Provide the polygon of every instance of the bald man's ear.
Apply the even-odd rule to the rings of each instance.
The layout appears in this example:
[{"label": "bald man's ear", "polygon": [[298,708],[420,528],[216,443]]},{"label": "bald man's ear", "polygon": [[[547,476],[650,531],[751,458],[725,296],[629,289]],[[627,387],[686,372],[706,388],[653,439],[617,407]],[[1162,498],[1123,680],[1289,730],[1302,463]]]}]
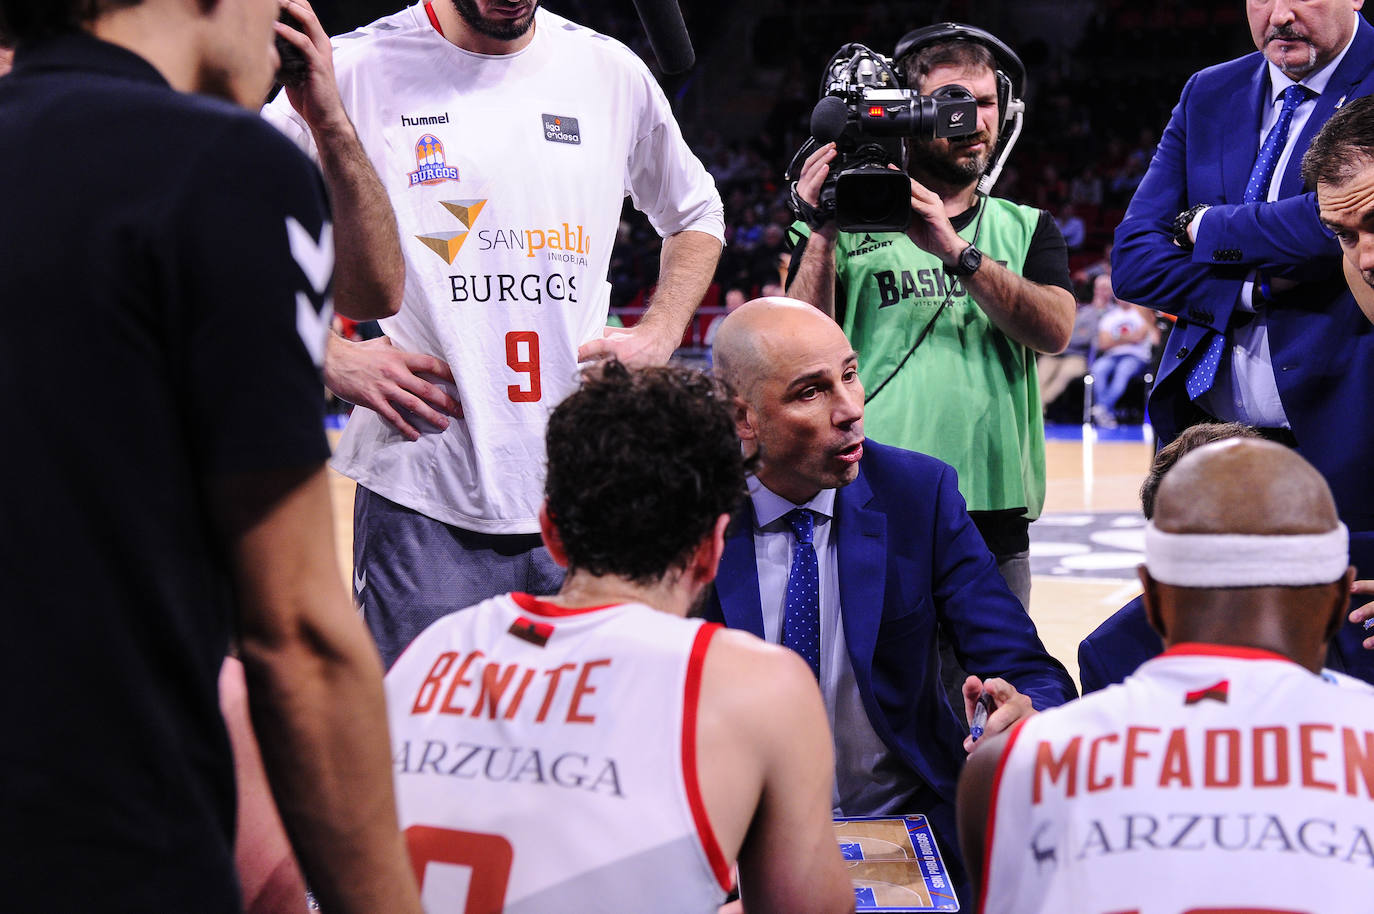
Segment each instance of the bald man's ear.
[{"label": "bald man's ear", "polygon": [[1345,574],[1334,586],[1338,589],[1334,602],[1334,607],[1324,635],[1324,640],[1328,642],[1335,636],[1345,622],[1350,609],[1350,597],[1352,585],[1357,575],[1356,568],[1352,566],[1347,569]]},{"label": "bald man's ear", "polygon": [[1167,632],[1160,610],[1158,584],[1149,574],[1146,567],[1143,563],[1137,566],[1137,572],[1142,585],[1142,596],[1146,618],[1152,629],[1167,641]]},{"label": "bald man's ear", "polygon": [[757,415],[754,411],[742,397],[737,395],[733,397],[735,427],[737,435],[741,441],[754,441],[758,435],[758,424]]}]

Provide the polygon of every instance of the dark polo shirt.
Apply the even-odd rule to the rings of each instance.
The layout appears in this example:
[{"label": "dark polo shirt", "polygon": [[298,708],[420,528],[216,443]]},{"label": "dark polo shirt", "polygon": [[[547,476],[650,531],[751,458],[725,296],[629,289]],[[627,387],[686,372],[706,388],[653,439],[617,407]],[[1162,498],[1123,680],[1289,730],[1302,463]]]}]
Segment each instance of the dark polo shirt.
[{"label": "dark polo shirt", "polygon": [[220,101],[178,93],[142,58],[82,33],[20,47],[12,74],[0,79],[0,398],[4,411],[0,451],[0,722],[0,908],[13,911],[228,912],[240,909],[232,852],[234,790],[231,754],[216,698],[216,674],[229,642],[234,608],[226,545],[216,537],[207,506],[207,485],[220,475],[320,464],[327,456],[317,355],[333,247],[315,248],[329,215],[318,171],[257,116]]}]

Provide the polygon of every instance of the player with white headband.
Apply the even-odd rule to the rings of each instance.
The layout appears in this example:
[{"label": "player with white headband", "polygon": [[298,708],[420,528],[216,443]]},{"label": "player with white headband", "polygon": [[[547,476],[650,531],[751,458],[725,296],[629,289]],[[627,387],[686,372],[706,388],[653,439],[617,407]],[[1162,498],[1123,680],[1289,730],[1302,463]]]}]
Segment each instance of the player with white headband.
[{"label": "player with white headband", "polygon": [[1323,533],[1270,535],[1256,534],[1209,534],[1173,533],[1160,529],[1152,520],[1145,529],[1147,579],[1177,587],[1200,588],[1228,588],[1274,586],[1300,586],[1326,584],[1341,577],[1349,566],[1348,531],[1343,523]]},{"label": "player with white headband", "polygon": [[1168,648],[1120,684],[1031,718],[980,746],[970,758],[959,787],[959,825],[965,858],[979,888],[977,912],[1112,911],[1159,914],[1233,911],[1340,914],[1367,911],[1374,854],[1374,688],[1322,669],[1328,640],[1343,619],[1354,570],[1348,563],[1348,538],[1322,476],[1296,452],[1261,439],[1234,439],[1202,447],[1181,459],[1160,484],[1141,573],[1147,615]]}]

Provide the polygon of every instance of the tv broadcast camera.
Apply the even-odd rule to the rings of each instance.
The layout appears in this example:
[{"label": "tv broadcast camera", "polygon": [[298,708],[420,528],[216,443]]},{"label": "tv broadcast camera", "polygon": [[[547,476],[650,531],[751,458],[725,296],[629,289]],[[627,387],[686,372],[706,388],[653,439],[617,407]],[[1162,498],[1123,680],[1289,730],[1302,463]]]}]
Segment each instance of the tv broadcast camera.
[{"label": "tv broadcast camera", "polygon": [[[898,232],[907,229],[911,213],[909,180],[904,170],[893,170],[888,164],[900,166],[905,162],[901,138],[926,140],[966,135],[977,131],[977,101],[964,87],[948,84],[927,97],[903,87],[891,60],[861,44],[853,43],[841,47],[828,63],[821,79],[820,98],[809,120],[812,135],[793,158],[786,175],[792,187],[792,205],[798,216],[814,226],[833,216],[839,229],[848,232]],[[803,162],[819,146],[834,141],[838,152],[820,192],[819,206],[812,207],[797,196],[795,185]]]}]

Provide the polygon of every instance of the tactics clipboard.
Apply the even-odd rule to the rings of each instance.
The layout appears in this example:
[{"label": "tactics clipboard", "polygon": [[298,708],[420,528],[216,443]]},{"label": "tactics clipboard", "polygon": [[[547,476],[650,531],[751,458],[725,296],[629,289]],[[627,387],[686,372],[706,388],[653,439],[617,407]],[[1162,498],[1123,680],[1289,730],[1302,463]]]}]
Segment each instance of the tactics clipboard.
[{"label": "tactics clipboard", "polygon": [[959,912],[959,902],[926,816],[917,814],[900,817],[849,817],[834,819],[835,835],[854,884],[857,912]]}]

